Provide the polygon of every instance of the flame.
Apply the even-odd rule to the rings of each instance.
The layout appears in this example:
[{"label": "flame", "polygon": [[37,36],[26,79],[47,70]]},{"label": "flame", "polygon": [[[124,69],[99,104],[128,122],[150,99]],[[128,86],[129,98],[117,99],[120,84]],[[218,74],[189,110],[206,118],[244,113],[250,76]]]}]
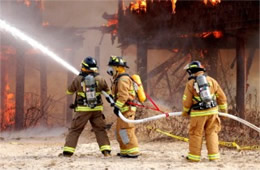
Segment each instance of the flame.
[{"label": "flame", "polygon": [[220,31],[216,30],[214,31],[204,32],[199,35],[199,37],[206,38],[212,35],[216,38],[218,39],[222,37],[223,37],[223,33]]},{"label": "flame", "polygon": [[134,2],[130,2],[130,10],[135,12],[140,13],[142,10],[142,12],[146,12],[147,10],[147,5],[146,0],[137,0]]},{"label": "flame", "polygon": [[213,36],[218,39],[219,38],[223,37],[223,33],[220,31],[213,31]]},{"label": "flame", "polygon": [[109,19],[106,25],[106,26],[110,27],[109,26],[118,24],[118,19]]},{"label": "flame", "polygon": [[[15,105],[14,94],[10,92],[10,87],[8,83],[8,74],[5,74],[4,77],[4,82],[2,82],[4,87],[4,92],[3,96],[1,96],[4,103],[4,108],[1,108],[1,118],[2,118],[0,130],[4,130],[11,127],[14,123],[15,111]],[[9,46],[2,46],[0,50],[1,62],[6,62],[10,56],[14,55],[16,53],[15,49]],[[2,71],[6,70],[6,68],[2,68],[3,70]],[[5,110],[2,110],[3,109]]]},{"label": "flame", "polygon": [[[2,129],[5,129],[12,126],[13,124],[14,126],[15,120],[14,121],[15,114],[15,107],[14,94],[10,92],[10,87],[7,83],[5,87],[4,100],[5,108],[3,116],[3,125]],[[6,76],[6,83],[8,79],[8,76]]]},{"label": "flame", "polygon": [[205,5],[209,4],[208,3],[208,1],[210,1],[210,3],[214,6],[218,4],[219,3],[221,3],[221,0],[207,0],[203,0]]},{"label": "flame", "polygon": [[203,32],[200,36],[200,37],[205,38],[209,37],[212,33],[213,32]]},{"label": "flame", "polygon": [[[4,102],[4,108],[1,108],[0,112],[1,114],[1,125],[0,130],[4,130],[9,128],[13,126],[15,122],[15,104],[14,93],[11,92],[10,87],[8,83],[8,74],[5,74],[4,77],[4,82],[2,82],[4,87],[4,93],[2,97],[2,102]],[[4,60],[8,60],[8,56],[14,54],[15,52],[16,51],[12,48],[3,46],[0,51],[1,59],[2,61],[0,62],[5,62]],[[4,69],[6,68],[1,68]]]},{"label": "flame", "polygon": [[177,0],[171,0],[172,4],[172,13],[175,14],[176,13],[175,8],[176,10],[176,4]]},{"label": "flame", "polygon": [[109,19],[106,25],[104,26],[109,27],[113,27],[111,26],[115,25],[115,30],[114,28],[111,32],[111,34],[116,35],[117,33],[117,27],[118,21],[117,17],[114,19]]}]

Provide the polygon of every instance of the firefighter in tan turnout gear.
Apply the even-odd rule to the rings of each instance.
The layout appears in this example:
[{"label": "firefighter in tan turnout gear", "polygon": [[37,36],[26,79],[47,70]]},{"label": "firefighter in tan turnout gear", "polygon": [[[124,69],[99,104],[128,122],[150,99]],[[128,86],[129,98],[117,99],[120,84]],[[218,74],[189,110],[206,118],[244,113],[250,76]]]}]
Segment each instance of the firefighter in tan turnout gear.
[{"label": "firefighter in tan turnout gear", "polygon": [[[120,110],[123,115],[128,119],[133,120],[135,117],[136,107],[132,106],[127,102],[136,100],[136,95],[133,81],[129,75],[127,74],[125,69],[129,67],[128,66],[122,57],[115,56],[111,56],[108,65],[109,65],[108,74],[112,76],[114,80],[112,86],[112,94],[114,98],[115,104],[114,109],[114,113],[118,116]],[[138,141],[135,132],[135,128],[134,124],[125,122],[118,117],[116,127],[116,138],[119,143],[120,147],[120,153],[118,153],[118,156],[129,158],[137,158],[139,155]]]},{"label": "firefighter in tan turnout gear", "polygon": [[193,61],[185,67],[186,71],[190,74],[189,80],[186,85],[183,97],[183,116],[190,116],[189,141],[189,153],[187,157],[188,160],[198,162],[201,158],[201,150],[203,138],[203,134],[205,133],[206,144],[208,152],[208,156],[209,160],[216,160],[220,158],[219,150],[218,146],[219,144],[218,137],[218,133],[221,128],[221,124],[220,119],[218,116],[218,111],[227,113],[227,100],[225,95],[223,91],[219,85],[216,80],[215,80],[209,76],[205,75],[205,69],[199,61]]},{"label": "firefighter in tan turnout gear", "polygon": [[109,139],[106,132],[105,127],[105,118],[102,113],[103,109],[103,105],[101,97],[101,91],[106,91],[104,92],[110,93],[109,87],[106,82],[97,72],[97,65],[95,60],[91,57],[86,57],[82,62],[82,66],[80,74],[76,77],[70,86],[68,87],[67,94],[72,94],[76,93],[75,103],[71,106],[76,112],[73,118],[69,132],[66,138],[66,142],[63,151],[63,156],[72,156],[74,152],[80,135],[89,120],[96,136],[96,139],[99,146],[100,151],[106,156],[110,156],[111,149]]}]

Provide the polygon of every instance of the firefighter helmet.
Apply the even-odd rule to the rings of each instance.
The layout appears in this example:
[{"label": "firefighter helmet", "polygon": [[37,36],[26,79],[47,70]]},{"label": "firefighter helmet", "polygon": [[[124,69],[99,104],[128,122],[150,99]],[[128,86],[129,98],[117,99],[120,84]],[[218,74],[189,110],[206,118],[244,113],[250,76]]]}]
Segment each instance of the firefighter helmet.
[{"label": "firefighter helmet", "polygon": [[82,64],[82,68],[84,68],[90,70],[96,70],[97,68],[97,63],[95,59],[90,56],[87,57],[83,60],[81,64]]},{"label": "firefighter helmet", "polygon": [[129,68],[127,65],[127,63],[128,62],[124,61],[123,57],[117,56],[110,56],[110,57],[109,61],[108,66],[120,66],[124,67]]},{"label": "firefighter helmet", "polygon": [[200,65],[202,64],[198,61],[193,61],[191,62],[184,67],[184,68],[189,74],[193,74],[199,71],[204,71],[205,73],[206,70],[203,65]]}]

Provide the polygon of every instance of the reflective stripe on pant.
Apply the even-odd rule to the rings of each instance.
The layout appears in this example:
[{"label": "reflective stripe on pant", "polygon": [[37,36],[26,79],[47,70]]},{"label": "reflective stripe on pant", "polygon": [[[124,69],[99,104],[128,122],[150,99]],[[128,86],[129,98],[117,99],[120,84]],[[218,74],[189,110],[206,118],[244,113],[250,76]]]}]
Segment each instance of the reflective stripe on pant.
[{"label": "reflective stripe on pant", "polygon": [[191,117],[190,121],[189,138],[189,152],[188,158],[190,154],[191,156],[191,160],[198,161],[197,158],[200,157],[204,131],[205,131],[206,145],[207,145],[208,153],[210,160],[211,158],[217,159],[220,157],[215,155],[219,154],[219,153],[218,144],[219,144],[218,139],[218,133],[221,129],[220,120],[218,116],[219,115],[209,115],[207,116]]},{"label": "reflective stripe on pant", "polygon": [[109,145],[102,145],[100,148],[100,150],[101,152],[107,150],[107,151],[111,151],[111,146]]},{"label": "reflective stripe on pant", "polygon": [[[137,138],[135,134],[135,128],[134,124],[125,122],[119,118],[117,118],[116,133],[117,141],[119,142],[120,148],[120,153],[123,154],[137,154],[139,153],[138,142]],[[129,110],[131,111],[129,111],[122,113],[127,119],[134,120],[135,116],[135,111]]]},{"label": "reflective stripe on pant", "polygon": [[69,128],[69,132],[66,138],[66,141],[64,149],[67,148],[76,148],[76,147],[78,140],[79,137],[88,121],[89,120],[96,136],[97,142],[99,146],[100,150],[101,150],[103,146],[103,150],[102,151],[105,150],[104,148],[108,148],[108,145],[110,148],[110,143],[108,138],[107,133],[105,130],[105,122],[104,117],[100,111],[96,111],[92,112],[76,112],[76,113],[71,123],[71,127]]},{"label": "reflective stripe on pant", "polygon": [[66,146],[64,146],[63,151],[66,152],[74,153],[75,152],[75,148]]}]

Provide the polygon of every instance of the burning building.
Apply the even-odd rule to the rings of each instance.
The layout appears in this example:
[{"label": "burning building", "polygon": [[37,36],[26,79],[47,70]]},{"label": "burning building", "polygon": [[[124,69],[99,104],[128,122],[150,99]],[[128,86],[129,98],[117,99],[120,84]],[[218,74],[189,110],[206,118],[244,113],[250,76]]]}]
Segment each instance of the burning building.
[{"label": "burning building", "polygon": [[[246,57],[245,49],[259,49],[259,1],[242,1],[210,0],[193,1],[177,0],[168,1],[152,0],[139,0],[131,2],[127,7],[123,0],[119,0],[118,7],[118,28],[117,32],[118,40],[123,49],[133,44],[137,46],[137,65],[138,71],[144,81],[144,86],[147,90],[147,80],[157,75],[161,75],[163,72],[167,72],[167,68],[183,58],[189,56],[185,60],[197,59],[201,60],[208,65],[209,74],[217,78],[218,53],[222,49],[235,49],[236,53],[237,74],[236,83],[236,108],[239,112],[241,117],[244,117],[247,82],[247,75],[255,54]],[[160,65],[149,72],[147,63],[148,57],[148,50],[165,49],[176,53],[175,55]],[[197,51],[197,55],[193,55],[191,51]],[[169,92],[172,93],[172,90],[169,84]]]}]

